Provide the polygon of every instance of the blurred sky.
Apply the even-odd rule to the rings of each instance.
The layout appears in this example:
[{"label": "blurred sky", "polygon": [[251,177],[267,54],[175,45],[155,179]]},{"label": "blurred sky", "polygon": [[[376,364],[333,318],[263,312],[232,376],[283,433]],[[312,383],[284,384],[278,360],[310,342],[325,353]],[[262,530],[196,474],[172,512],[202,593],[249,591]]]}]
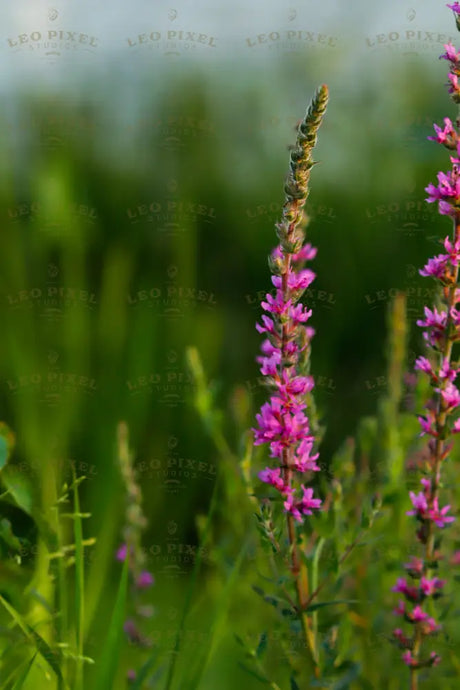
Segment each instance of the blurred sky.
[{"label": "blurred sky", "polygon": [[39,87],[58,83],[63,86],[105,75],[115,67],[122,73],[132,73],[134,77],[143,71],[160,70],[172,62],[179,63],[185,69],[190,62],[197,60],[211,73],[221,70],[221,61],[230,60],[247,65],[268,62],[284,53],[313,49],[319,60],[357,71],[365,67],[369,57],[395,53],[434,57],[442,52],[442,42],[451,37],[456,40],[455,27],[451,12],[439,0],[387,0],[383,2],[364,0],[308,0],[304,2],[259,0],[237,5],[233,0],[221,0],[213,5],[208,2],[166,0],[113,0],[109,3],[96,3],[92,0],[77,0],[65,2],[34,0],[16,0],[0,6],[0,32],[1,36],[0,87],[2,91],[21,87],[28,81]]}]

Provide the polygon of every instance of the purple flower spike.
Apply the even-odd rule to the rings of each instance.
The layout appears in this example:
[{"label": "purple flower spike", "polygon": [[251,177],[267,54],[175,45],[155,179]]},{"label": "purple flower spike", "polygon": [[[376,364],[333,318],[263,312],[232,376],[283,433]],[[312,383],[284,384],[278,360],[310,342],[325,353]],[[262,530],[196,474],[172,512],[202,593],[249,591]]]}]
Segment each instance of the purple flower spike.
[{"label": "purple flower spike", "polygon": [[[425,462],[425,475],[420,481],[423,489],[419,492],[409,491],[409,497],[413,507],[405,512],[417,522],[416,538],[422,544],[421,557],[414,556],[403,565],[410,580],[399,578],[392,589],[405,597],[394,611],[410,626],[410,637],[400,627],[393,631],[394,640],[403,652],[402,659],[410,670],[410,687],[418,687],[417,672],[421,669],[438,665],[442,658],[433,650],[429,654],[424,650],[425,640],[439,632],[442,627],[425,610],[426,601],[442,597],[446,580],[437,577],[439,562],[444,558],[438,549],[438,530],[443,530],[456,520],[450,513],[450,504],[440,507],[441,475],[442,463],[449,455],[453,445],[450,436],[460,432],[460,392],[455,383],[460,367],[451,361],[453,344],[460,341],[460,311],[457,307],[460,300],[459,278],[460,258],[460,135],[459,126],[446,117],[443,126],[434,125],[435,135],[428,138],[455,152],[450,157],[451,169],[437,174],[437,185],[430,183],[426,188],[428,203],[438,202],[438,212],[453,220],[453,233],[444,240],[445,252],[429,259],[419,274],[437,281],[438,292],[435,306],[424,306],[424,318],[417,320],[417,325],[424,329],[423,336],[428,353],[415,359],[415,370],[428,377],[431,388],[431,394],[425,405],[425,414],[418,417],[422,430],[420,436],[427,436],[427,458]],[[448,85],[453,102],[460,103],[460,52],[451,44],[444,45],[445,53],[439,57],[449,62]],[[460,3],[456,2],[447,6],[456,14],[457,27],[460,31]],[[459,557],[451,559],[451,563],[460,562]]]},{"label": "purple flower spike", "polygon": [[264,403],[256,416],[257,426],[254,430],[254,445],[269,444],[271,457],[278,460],[278,467],[266,468],[259,473],[259,479],[279,491],[289,520],[301,521],[321,507],[321,500],[313,497],[313,490],[302,485],[300,475],[320,470],[316,462],[319,456],[314,450],[314,439],[307,414],[307,398],[314,386],[313,376],[304,374],[314,330],[308,323],[313,311],[298,301],[315,278],[315,273],[303,265],[316,257],[316,249],[309,243],[304,241],[304,217],[302,211],[308,192],[308,180],[313,163],[311,152],[316,140],[316,133],[325,110],[328,98],[328,88],[322,85],[300,128],[295,154],[291,153],[290,170],[285,186],[286,198],[281,222],[276,225],[280,244],[271,251],[269,262],[272,272],[271,280],[275,290],[274,294],[267,294],[261,305],[265,313],[255,328],[266,336],[262,344],[262,356],[257,358],[262,375],[267,377],[273,391],[268,401]]}]

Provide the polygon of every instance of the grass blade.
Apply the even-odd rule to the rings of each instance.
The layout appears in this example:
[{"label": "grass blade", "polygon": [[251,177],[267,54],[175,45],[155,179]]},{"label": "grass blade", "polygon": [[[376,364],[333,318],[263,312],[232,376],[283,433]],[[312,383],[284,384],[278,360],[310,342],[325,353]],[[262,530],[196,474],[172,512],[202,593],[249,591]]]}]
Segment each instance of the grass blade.
[{"label": "grass blade", "polygon": [[21,616],[0,594],[0,602],[8,612],[22,631],[30,644],[36,648],[36,649],[53,670],[60,681],[63,682],[62,674],[57,660],[57,656],[51,649],[46,641],[32,628],[23,620]]},{"label": "grass blade", "polygon": [[36,652],[29,661],[23,671],[18,677],[16,681],[10,690],[21,690],[25,681],[34,662],[37,655]]},{"label": "grass blade", "polygon": [[128,557],[124,561],[118,590],[105,644],[101,654],[99,670],[95,687],[99,690],[113,690],[115,677],[117,669],[122,641],[123,626],[127,594],[128,578]]},{"label": "grass blade", "polygon": [[[186,622],[192,602],[199,571],[203,557],[202,554],[204,549],[198,549],[198,550],[191,576],[190,583],[185,602],[179,627],[176,638],[175,646],[173,651],[164,690],[170,690],[172,686],[176,665],[176,661],[179,654],[181,643]],[[217,474],[214,486],[210,505],[201,539],[201,548],[205,545],[210,532],[212,523],[218,504],[218,497],[220,485],[223,475],[222,468]]]},{"label": "grass blade", "polygon": [[157,660],[158,656],[158,650],[155,650],[154,652],[147,660],[140,669],[138,673],[134,682],[131,687],[131,690],[142,690],[142,684],[146,679],[149,673],[154,666]]},{"label": "grass blade", "polygon": [[[312,592],[316,591],[318,584],[318,569],[320,556],[323,548],[325,544],[325,539],[321,536],[317,544],[314,555],[312,565]],[[313,637],[316,643],[318,637],[318,614],[315,610],[312,615],[312,619]],[[318,653],[317,645],[315,652]],[[291,682],[295,682],[293,678]]]},{"label": "grass blade", "polygon": [[241,566],[247,550],[248,541],[243,546],[225,585],[219,602],[217,606],[217,610],[211,632],[209,644],[205,645],[204,651],[197,663],[197,669],[193,677],[193,680],[188,684],[191,689],[198,688],[217,646],[220,637],[225,626],[227,609],[231,598],[231,592],[237,582]]},{"label": "grass blade", "polygon": [[322,602],[310,605],[305,611],[310,612],[316,611],[316,610],[327,606],[331,606],[339,604],[343,604],[360,603],[360,600],[354,599],[342,599],[344,600],[339,600]]},{"label": "grass blade", "polygon": [[59,657],[57,653],[52,651],[52,650],[46,641],[32,628],[28,625],[28,630],[34,639],[36,647],[40,654],[48,663],[55,673],[61,683],[65,682],[64,681],[60,667],[58,662]]}]

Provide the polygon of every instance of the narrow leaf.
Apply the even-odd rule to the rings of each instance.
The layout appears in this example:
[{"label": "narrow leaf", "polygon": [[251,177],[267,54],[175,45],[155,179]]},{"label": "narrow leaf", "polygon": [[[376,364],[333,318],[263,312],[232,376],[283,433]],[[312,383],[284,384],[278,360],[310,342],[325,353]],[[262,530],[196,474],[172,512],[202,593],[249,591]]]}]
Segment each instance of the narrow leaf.
[{"label": "narrow leaf", "polygon": [[4,518],[0,522],[0,538],[11,548],[15,550],[20,551],[22,545],[18,538],[14,535],[12,530],[11,523],[8,519]]},{"label": "narrow leaf", "polygon": [[131,686],[131,690],[142,690],[142,683],[146,680],[149,673],[154,666],[157,660],[159,651],[157,648],[153,653],[142,666],[137,673],[136,678],[134,682]]},{"label": "narrow leaf", "polygon": [[16,681],[10,690],[21,690],[25,681],[34,662],[37,655],[36,652],[29,661],[25,667],[23,671],[18,677]]},{"label": "narrow leaf", "polygon": [[63,679],[61,671],[57,661],[57,656],[51,649],[45,640],[30,626],[24,621],[22,617],[4,598],[0,593],[0,602],[8,612],[21,630],[30,644],[35,646],[40,655],[46,660],[61,682],[63,682]]},{"label": "narrow leaf", "polygon": [[291,690],[300,690],[299,686],[296,681],[294,677],[295,676],[291,676],[290,681]]},{"label": "narrow leaf", "polygon": [[33,490],[29,480],[26,478],[25,474],[10,466],[8,466],[2,474],[2,481],[17,504],[24,512],[33,517],[32,513],[33,503]]},{"label": "narrow leaf", "polygon": [[33,637],[35,641],[36,646],[42,657],[46,660],[57,676],[62,683],[63,681],[62,673],[59,666],[58,659],[58,655],[54,652],[53,652],[48,644],[33,628],[28,625],[28,629],[30,633]]},{"label": "narrow leaf", "polygon": [[241,550],[224,587],[218,603],[211,631],[211,637],[204,649],[204,652],[198,661],[197,668],[190,686],[192,689],[198,688],[218,643],[219,639],[226,628],[225,624],[226,620],[229,603],[232,599],[231,593],[237,583],[240,570],[247,551],[248,543],[246,541]]},{"label": "narrow leaf", "polygon": [[99,690],[108,690],[114,687],[114,680],[118,665],[122,638],[128,580],[128,559],[125,559],[121,575],[120,582],[107,635],[100,659],[100,666],[96,686]]},{"label": "narrow leaf", "polygon": [[315,611],[316,610],[324,607],[338,604],[342,604],[359,603],[359,600],[334,600],[336,601],[323,602],[315,604],[313,604],[306,609],[307,612]]},{"label": "narrow leaf", "polygon": [[262,683],[266,685],[270,685],[270,683],[269,679],[264,676],[254,669],[251,668],[247,666],[243,663],[238,661],[238,665],[246,672],[250,675],[254,677]]},{"label": "narrow leaf", "polygon": [[258,644],[256,650],[256,655],[259,659],[260,658],[264,655],[267,649],[268,639],[267,633],[263,632],[260,636]]}]

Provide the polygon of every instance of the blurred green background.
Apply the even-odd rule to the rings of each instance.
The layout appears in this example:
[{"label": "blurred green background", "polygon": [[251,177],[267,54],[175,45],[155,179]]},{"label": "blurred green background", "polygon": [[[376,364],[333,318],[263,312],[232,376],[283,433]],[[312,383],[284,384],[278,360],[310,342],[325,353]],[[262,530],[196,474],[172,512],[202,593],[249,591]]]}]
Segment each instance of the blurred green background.
[{"label": "blurred green background", "polygon": [[[157,581],[151,596],[156,609],[155,627],[170,650],[198,542],[197,516],[205,515],[221,459],[193,407],[193,382],[185,360],[185,347],[196,345],[224,416],[225,430],[234,450],[239,450],[241,430],[237,400],[244,389],[253,405],[246,419],[250,425],[264,397],[255,360],[261,340],[253,325],[260,316],[259,302],[271,285],[266,257],[276,242],[274,223],[279,219],[290,146],[295,143],[296,127],[319,83],[329,84],[330,102],[320,134],[307,209],[311,218],[307,237],[319,251],[312,267],[318,275],[304,301],[314,309],[312,371],[316,379],[316,400],[326,431],[320,451],[326,465],[347,437],[354,434],[361,416],[373,414],[387,384],[384,354],[387,307],[398,289],[407,292],[410,325],[409,367],[422,348],[416,321],[432,298],[432,285],[417,273],[451,227],[425,200],[424,187],[449,165],[447,152],[426,139],[434,123],[455,115],[444,86],[447,65],[437,60],[443,44],[431,45],[428,56],[421,41],[417,49],[404,54],[370,50],[353,64],[353,52],[363,48],[350,42],[347,55],[320,47],[258,55],[250,61],[242,51],[233,60],[162,59],[161,68],[149,54],[140,73],[107,59],[105,77],[61,87],[40,83],[11,92],[1,111],[0,258],[1,317],[0,372],[1,417],[16,433],[15,463],[33,480],[45,505],[51,477],[68,474],[71,460],[87,480],[82,487],[82,503],[92,517],[84,523],[85,535],[98,537],[98,547],[88,554],[88,567],[98,559],[98,552],[116,550],[123,521],[124,498],[115,457],[116,424],[123,418],[128,424],[149,523],[144,542],[149,566]],[[220,688],[231,687],[242,675],[244,687],[253,687],[236,665],[237,653],[230,634],[205,687],[214,687],[218,673]],[[114,566],[104,582],[90,582],[94,603],[101,594],[112,597],[119,570]],[[207,609],[192,623],[191,646],[207,631]],[[208,558],[210,575],[198,583],[202,597],[213,592],[212,557]],[[232,614],[244,626],[250,599],[248,592]],[[88,654],[94,653],[103,619],[94,624]]]}]

